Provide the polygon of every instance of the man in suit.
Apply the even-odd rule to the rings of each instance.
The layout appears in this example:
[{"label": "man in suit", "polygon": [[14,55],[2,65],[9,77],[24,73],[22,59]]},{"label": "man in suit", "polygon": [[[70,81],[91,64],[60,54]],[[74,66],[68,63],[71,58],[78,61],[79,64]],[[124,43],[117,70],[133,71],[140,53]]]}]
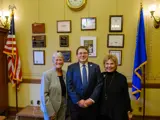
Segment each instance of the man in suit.
[{"label": "man in suit", "polygon": [[78,63],[74,63],[69,66],[68,65],[67,75],[67,79],[66,77],[67,83],[68,96],[70,110],[71,120],[87,120],[91,119],[92,120],[96,120],[97,111],[97,103],[99,98],[100,90],[102,86],[102,83],[100,79],[100,69],[99,65],[96,64],[91,62],[88,62],[88,50],[86,47],[82,46],[81,46],[77,48],[76,54],[78,59]]}]

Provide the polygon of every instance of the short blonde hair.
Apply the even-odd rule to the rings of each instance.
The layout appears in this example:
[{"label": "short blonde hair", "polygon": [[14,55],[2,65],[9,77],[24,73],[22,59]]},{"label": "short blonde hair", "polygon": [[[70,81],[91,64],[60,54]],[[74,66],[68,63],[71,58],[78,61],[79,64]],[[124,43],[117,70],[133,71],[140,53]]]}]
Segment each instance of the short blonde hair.
[{"label": "short blonde hair", "polygon": [[62,53],[60,52],[54,52],[52,56],[52,62],[54,63],[56,58],[59,57],[63,58],[64,60],[64,57]]},{"label": "short blonde hair", "polygon": [[105,64],[108,60],[112,60],[116,65],[117,67],[118,65],[118,60],[116,56],[111,54],[109,54],[105,56],[103,60],[103,65],[105,65]]}]

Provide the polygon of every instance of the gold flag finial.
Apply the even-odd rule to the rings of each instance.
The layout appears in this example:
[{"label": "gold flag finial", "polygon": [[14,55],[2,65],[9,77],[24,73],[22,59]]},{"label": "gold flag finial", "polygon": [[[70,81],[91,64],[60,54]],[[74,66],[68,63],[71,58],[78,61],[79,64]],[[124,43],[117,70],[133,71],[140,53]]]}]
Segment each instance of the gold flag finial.
[{"label": "gold flag finial", "polygon": [[141,0],[140,3],[140,7],[143,8],[143,1]]},{"label": "gold flag finial", "polygon": [[8,9],[9,7],[9,10],[15,11],[13,10],[17,8],[16,7],[15,5],[9,5]]}]

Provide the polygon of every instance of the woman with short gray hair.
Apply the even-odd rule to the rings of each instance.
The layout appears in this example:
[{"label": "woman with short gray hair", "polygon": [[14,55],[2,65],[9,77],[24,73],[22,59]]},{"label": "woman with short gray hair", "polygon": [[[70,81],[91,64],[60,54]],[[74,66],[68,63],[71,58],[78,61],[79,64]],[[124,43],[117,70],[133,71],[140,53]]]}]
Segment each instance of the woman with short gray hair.
[{"label": "woman with short gray hair", "polygon": [[40,91],[41,99],[41,110],[43,111],[44,115],[44,120],[65,120],[66,104],[66,73],[63,69],[62,71],[62,67],[64,63],[64,58],[62,53],[60,52],[55,52],[52,57],[53,68],[43,73],[42,79],[41,82],[41,93]]}]

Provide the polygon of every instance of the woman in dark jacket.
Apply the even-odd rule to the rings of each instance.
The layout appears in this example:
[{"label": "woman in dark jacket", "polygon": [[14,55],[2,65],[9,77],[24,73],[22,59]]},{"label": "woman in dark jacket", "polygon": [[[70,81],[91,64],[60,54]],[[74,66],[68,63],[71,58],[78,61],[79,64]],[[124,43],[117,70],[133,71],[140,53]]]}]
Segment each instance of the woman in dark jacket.
[{"label": "woman in dark jacket", "polygon": [[131,118],[132,116],[132,112],[130,100],[128,89],[128,86],[126,77],[122,74],[116,71],[118,64],[117,57],[113,55],[107,55],[104,59],[103,64],[104,62],[105,72],[101,73],[103,84],[102,90],[100,98],[100,115],[98,119],[101,120],[127,120]]}]

